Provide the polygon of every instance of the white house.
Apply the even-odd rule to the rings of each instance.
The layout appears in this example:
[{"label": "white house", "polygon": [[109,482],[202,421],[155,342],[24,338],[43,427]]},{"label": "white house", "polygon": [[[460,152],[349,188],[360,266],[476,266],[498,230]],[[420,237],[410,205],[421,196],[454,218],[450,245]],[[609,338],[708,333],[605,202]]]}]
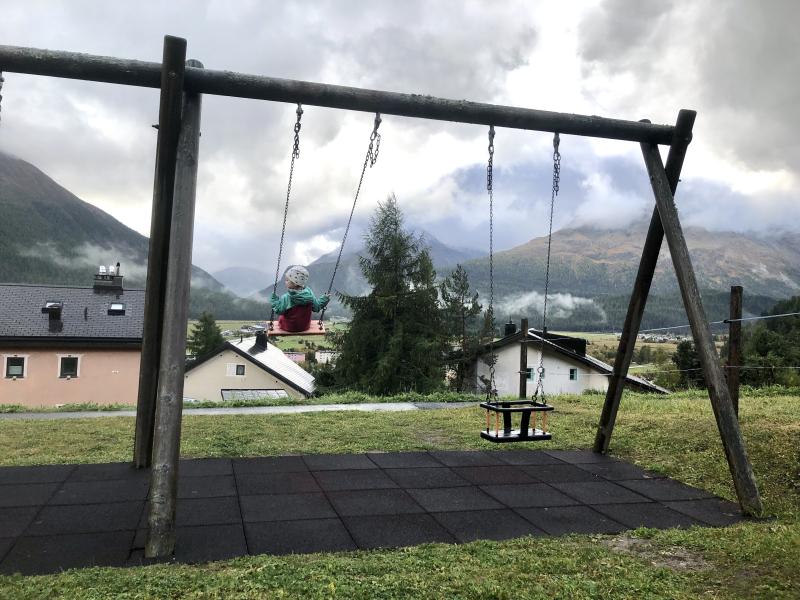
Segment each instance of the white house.
[{"label": "white house", "polygon": [[245,338],[239,341],[228,341],[218,350],[200,358],[185,369],[184,399],[213,401],[228,400],[243,400],[265,398],[288,398],[301,399],[311,396],[314,391],[314,377],[286,356],[274,345],[266,341],[266,336],[262,331],[253,338]]},{"label": "white house", "polygon": [[[537,371],[542,353],[544,357],[543,364],[544,369],[543,388],[546,394],[580,394],[587,390],[607,391],[612,366],[586,354],[586,343],[584,339],[570,337],[559,334],[551,334],[529,329],[525,343],[527,371],[525,397],[531,396],[535,390],[539,375]],[[520,377],[522,342],[522,330],[496,341],[492,346],[497,359],[495,366],[495,385],[500,396],[518,396],[520,392]],[[641,391],[660,393],[669,393],[665,389],[642,378],[627,375],[626,385]],[[489,378],[489,366],[482,360],[478,359],[474,371],[476,389],[485,389],[481,382]],[[489,352],[488,345],[485,354]]]}]

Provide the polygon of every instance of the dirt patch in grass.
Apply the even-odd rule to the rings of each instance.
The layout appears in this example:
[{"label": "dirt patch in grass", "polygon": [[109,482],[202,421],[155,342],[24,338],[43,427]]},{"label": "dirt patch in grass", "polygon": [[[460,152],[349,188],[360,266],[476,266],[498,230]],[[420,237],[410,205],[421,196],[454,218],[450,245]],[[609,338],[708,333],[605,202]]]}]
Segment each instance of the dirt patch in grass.
[{"label": "dirt patch in grass", "polygon": [[656,544],[650,540],[638,538],[625,534],[601,541],[613,551],[631,555],[647,561],[653,566],[667,568],[677,572],[694,571],[704,571],[712,568],[712,564],[700,555],[685,548],[673,546],[663,547]]}]

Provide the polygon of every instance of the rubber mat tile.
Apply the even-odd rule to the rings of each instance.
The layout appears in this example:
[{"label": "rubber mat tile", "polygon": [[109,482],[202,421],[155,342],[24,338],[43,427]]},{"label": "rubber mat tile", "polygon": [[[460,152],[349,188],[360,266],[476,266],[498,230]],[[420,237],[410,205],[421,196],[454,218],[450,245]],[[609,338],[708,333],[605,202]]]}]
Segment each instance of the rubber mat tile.
[{"label": "rubber mat tile", "polygon": [[557,459],[571,464],[594,463],[605,463],[618,462],[617,460],[606,455],[597,453],[590,450],[547,450],[546,453]]},{"label": "rubber mat tile", "polygon": [[561,535],[573,533],[598,533],[605,534],[618,533],[628,528],[587,506],[579,505],[577,506],[550,507],[544,508],[525,508],[517,509],[517,512],[535,525],[551,535]]},{"label": "rubber mat tile", "polygon": [[225,458],[209,458],[205,459],[186,459],[180,460],[178,469],[179,477],[187,477],[232,475],[233,471],[231,459]]},{"label": "rubber mat tile", "polygon": [[520,468],[525,472],[536,480],[548,483],[561,483],[581,481],[600,481],[601,479],[596,475],[577,466],[562,463],[557,465],[524,466]]},{"label": "rubber mat tile", "polygon": [[529,535],[536,536],[546,535],[544,531],[538,528],[512,511],[507,509],[498,510],[451,512],[437,513],[432,516],[441,524],[460,542],[468,542],[480,539],[501,540],[517,538]]},{"label": "rubber mat tile", "polygon": [[446,466],[452,467],[489,466],[507,464],[500,457],[500,452],[464,451],[436,451],[429,454]]},{"label": "rubber mat tile", "polygon": [[[240,522],[241,518],[238,497],[218,497],[216,498],[201,498],[180,500],[177,504],[176,517],[176,527],[184,527],[210,525],[232,524]],[[146,511],[142,517],[147,518]]]},{"label": "rubber mat tile", "polygon": [[503,461],[511,465],[561,465],[564,463],[543,451],[527,450],[512,450],[510,451],[498,451],[494,453]]},{"label": "rubber mat tile", "polygon": [[712,526],[726,526],[734,524],[745,519],[738,505],[723,499],[715,498],[709,498],[707,499],[668,502],[662,503],[667,507]]},{"label": "rubber mat tile", "polygon": [[301,456],[279,456],[275,457],[259,457],[239,459],[233,459],[233,467],[236,474],[255,473],[268,473],[299,472],[308,471],[308,468]]},{"label": "rubber mat tile", "polygon": [[45,465],[38,466],[0,467],[0,484],[50,483],[55,482],[61,482],[65,480],[75,468],[75,465]]},{"label": "rubber mat tile", "polygon": [[309,493],[303,494],[240,496],[243,520],[247,522],[278,521],[323,518],[333,518],[337,516],[331,505],[323,493]]},{"label": "rubber mat tile", "polygon": [[7,574],[13,573],[32,574],[52,573],[71,568],[94,566],[124,566],[130,553],[134,531],[26,537],[19,538],[14,546],[0,564],[0,572]]},{"label": "rubber mat tile", "polygon": [[604,463],[588,463],[580,464],[579,467],[588,472],[612,481],[642,479],[659,479],[665,477],[632,464],[621,462],[606,462]]},{"label": "rubber mat tile", "polygon": [[33,520],[41,508],[37,506],[32,506],[28,507],[0,508],[0,537],[15,537],[21,535]]},{"label": "rubber mat tile", "polygon": [[645,504],[621,504],[599,505],[594,508],[599,511],[617,521],[631,528],[645,527],[660,528],[686,527],[701,524],[696,520],[684,514],[671,509],[659,503],[652,502]]},{"label": "rubber mat tile", "polygon": [[345,527],[339,519],[316,519],[309,520],[245,523],[245,533],[251,554],[267,553],[272,554],[281,554],[343,551],[356,549],[356,545]]},{"label": "rubber mat tile", "polygon": [[385,469],[392,468],[408,468],[443,467],[442,463],[435,459],[428,452],[402,452],[400,453],[368,453],[367,456],[380,467]]},{"label": "rubber mat tile", "polygon": [[375,469],[379,467],[365,454],[341,454],[337,455],[309,455],[302,457],[309,469],[313,471],[335,470]]},{"label": "rubber mat tile", "polygon": [[472,510],[481,510],[500,509],[504,506],[476,487],[455,487],[453,488],[409,489],[408,493],[425,509],[430,512],[450,512]]},{"label": "rubber mat tile", "polygon": [[303,472],[269,473],[237,473],[236,477],[239,494],[244,495],[305,493],[321,491],[313,475],[309,471]]},{"label": "rubber mat tile", "polygon": [[235,496],[237,493],[235,481],[233,475],[223,475],[221,476],[191,477],[179,478],[178,485],[178,499],[193,498]]},{"label": "rubber mat tile", "polygon": [[216,525],[193,527],[180,527],[176,529],[176,536],[175,557],[177,561],[191,563],[224,560],[248,554],[243,525],[239,524]]},{"label": "rubber mat tile", "polygon": [[472,484],[458,475],[452,470],[445,467],[439,468],[422,468],[388,469],[383,471],[394,481],[403,488],[430,488],[447,487],[468,486]]},{"label": "rubber mat tile", "polygon": [[543,483],[533,483],[535,484],[481,486],[482,490],[505,505],[511,507],[533,507],[560,506],[580,504],[578,501]]},{"label": "rubber mat tile", "polygon": [[25,484],[0,485],[0,507],[4,508],[9,507],[13,507],[43,505],[51,498],[56,490],[61,484],[59,483],[28,483]]},{"label": "rubber mat tile", "polygon": [[453,471],[458,475],[476,485],[487,484],[515,484],[534,483],[536,480],[531,477],[521,469],[513,466],[492,466],[488,467],[453,467]]},{"label": "rubber mat tile", "polygon": [[653,500],[660,501],[675,501],[700,499],[713,497],[710,493],[684,484],[678,481],[667,479],[654,479],[650,480],[640,480],[618,481],[619,485],[626,487]]},{"label": "rubber mat tile", "polygon": [[50,501],[49,505],[74,504],[90,504],[135,501],[145,501],[150,483],[146,480],[141,478],[129,480],[95,481],[68,481],[56,492]]},{"label": "rubber mat tile", "polygon": [[406,491],[395,489],[381,489],[379,490],[355,490],[335,492],[329,492],[328,496],[336,511],[341,516],[380,515],[419,513],[426,512]]},{"label": "rubber mat tile", "polygon": [[314,473],[319,484],[325,491],[380,489],[395,488],[399,486],[380,469],[364,469],[362,470],[330,471],[321,471]]},{"label": "rubber mat tile", "polygon": [[82,533],[92,533],[128,530],[132,531],[136,529],[144,503],[145,502],[122,502],[86,505],[67,505],[45,506],[28,528],[25,535],[52,535]]},{"label": "rubber mat tile", "polygon": [[359,548],[367,549],[401,547],[438,542],[453,543],[457,539],[430,515],[426,514],[405,514],[401,515],[392,515],[345,517],[343,519]]},{"label": "rubber mat tile", "polygon": [[624,487],[608,481],[596,481],[594,482],[580,482],[556,483],[550,484],[556,489],[578,500],[583,503],[590,505],[620,503],[628,503],[645,502],[649,499],[640,495]]},{"label": "rubber mat tile", "polygon": [[149,481],[150,477],[150,469],[137,469],[133,467],[131,463],[119,463],[83,464],[77,466],[68,477],[66,481],[89,481],[112,480],[137,479],[145,479]]}]

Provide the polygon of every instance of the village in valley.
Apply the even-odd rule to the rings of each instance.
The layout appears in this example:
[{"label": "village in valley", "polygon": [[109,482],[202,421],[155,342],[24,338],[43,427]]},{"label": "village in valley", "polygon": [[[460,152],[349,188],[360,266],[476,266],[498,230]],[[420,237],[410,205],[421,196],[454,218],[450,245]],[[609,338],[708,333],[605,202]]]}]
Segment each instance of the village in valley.
[{"label": "village in valley", "polygon": [[796,598],[800,587],[800,455],[800,172],[794,133],[800,125],[795,3],[678,2],[647,5],[631,1],[459,3],[246,3],[30,4],[13,0],[0,26],[0,598],[751,598]]}]

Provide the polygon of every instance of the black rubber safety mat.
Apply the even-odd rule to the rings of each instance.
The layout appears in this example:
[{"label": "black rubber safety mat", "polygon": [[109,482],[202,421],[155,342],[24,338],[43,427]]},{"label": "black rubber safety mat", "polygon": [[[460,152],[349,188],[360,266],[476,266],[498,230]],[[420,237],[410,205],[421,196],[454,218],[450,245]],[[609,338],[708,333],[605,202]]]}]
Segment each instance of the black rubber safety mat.
[{"label": "black rubber safety mat", "polygon": [[[477,451],[382,453],[181,460],[179,471],[176,561],[203,562],[261,553],[283,554],[399,547],[433,542],[456,543],[482,539],[506,539],[525,536],[555,536],[570,533],[614,533],[642,526],[661,528],[728,525],[743,519],[738,506],[705,492],[613,458],[588,451]],[[85,566],[132,566],[145,564],[149,472],[121,463],[88,465],[59,465],[0,468],[0,573],[38,574]]]}]

